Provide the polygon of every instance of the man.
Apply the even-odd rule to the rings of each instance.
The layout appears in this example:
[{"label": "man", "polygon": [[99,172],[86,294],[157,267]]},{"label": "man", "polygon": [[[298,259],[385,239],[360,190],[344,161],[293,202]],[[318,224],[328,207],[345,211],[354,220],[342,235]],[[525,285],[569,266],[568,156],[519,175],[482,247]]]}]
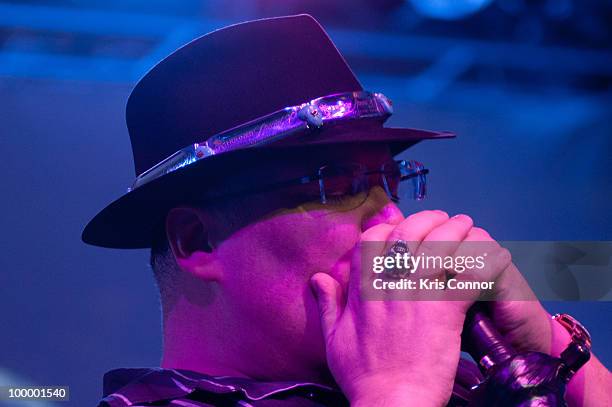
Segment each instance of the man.
[{"label": "man", "polygon": [[[193,41],[158,64],[137,84],[127,104],[127,119],[138,176],[130,192],[108,206],[85,227],[83,241],[105,247],[134,248],[151,247],[151,264],[161,292],[164,343],[161,369],[118,369],[105,375],[103,406],[146,405],[197,406],[222,405],[398,405],[439,406],[468,400],[470,387],[479,382],[479,372],[460,360],[461,333],[467,311],[477,297],[455,301],[367,301],[360,297],[360,246],[369,241],[380,255],[408,248],[413,254],[433,241],[457,242],[446,254],[462,250],[467,242],[484,241],[494,244],[489,277],[510,276],[509,281],[520,281],[507,253],[466,215],[449,216],[441,211],[425,211],[405,217],[396,206],[404,183],[413,197],[423,198],[426,169],[416,161],[395,162],[393,156],[423,139],[451,137],[449,133],[382,127],[393,110],[384,95],[365,92],[321,27],[310,16],[302,15],[243,23],[220,30]],[[538,302],[499,302],[489,307],[495,324],[515,347],[557,355],[572,341],[566,329],[552,320]],[[594,357],[569,383],[567,398],[575,405],[594,405],[603,399],[609,373]]]}]

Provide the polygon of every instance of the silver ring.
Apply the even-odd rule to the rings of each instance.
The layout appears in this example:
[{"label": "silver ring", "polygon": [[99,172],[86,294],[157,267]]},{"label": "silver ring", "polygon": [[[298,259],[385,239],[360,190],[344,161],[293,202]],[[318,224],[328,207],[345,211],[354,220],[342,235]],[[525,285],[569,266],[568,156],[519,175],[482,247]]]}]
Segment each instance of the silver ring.
[{"label": "silver ring", "polygon": [[403,240],[399,239],[395,241],[395,242],[388,252],[386,256],[392,256],[399,253],[400,254],[408,253],[410,256],[410,252],[407,243]]},{"label": "silver ring", "polygon": [[[386,255],[388,257],[393,257],[395,258],[397,254],[404,256],[406,253],[409,258],[411,255],[408,245],[404,240],[399,239],[395,241],[395,242],[389,250]],[[402,268],[390,267],[392,268],[385,268],[385,275],[390,278],[397,279],[405,278],[406,276],[410,274],[411,269],[410,267]]]}]

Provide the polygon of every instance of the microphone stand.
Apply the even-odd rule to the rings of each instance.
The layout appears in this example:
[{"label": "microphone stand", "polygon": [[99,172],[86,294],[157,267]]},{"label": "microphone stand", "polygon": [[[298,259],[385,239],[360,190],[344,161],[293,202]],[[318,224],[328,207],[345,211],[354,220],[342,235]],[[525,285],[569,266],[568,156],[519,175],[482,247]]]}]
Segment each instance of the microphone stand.
[{"label": "microphone stand", "polygon": [[473,357],[485,377],[483,381],[472,389],[470,400],[468,406],[515,407],[530,407],[567,406],[564,399],[565,387],[568,379],[565,375],[565,365],[563,360],[538,352],[517,352],[502,336],[497,330],[487,314],[483,303],[479,302],[470,308],[467,315],[462,336],[462,348]]}]

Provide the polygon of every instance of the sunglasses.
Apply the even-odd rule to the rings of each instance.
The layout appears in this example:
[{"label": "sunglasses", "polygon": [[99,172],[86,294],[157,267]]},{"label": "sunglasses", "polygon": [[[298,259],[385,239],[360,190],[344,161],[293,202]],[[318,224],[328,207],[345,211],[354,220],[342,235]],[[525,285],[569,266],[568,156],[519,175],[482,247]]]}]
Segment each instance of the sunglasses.
[{"label": "sunglasses", "polygon": [[283,195],[290,196],[292,203],[318,202],[332,209],[350,209],[361,205],[367,198],[371,189],[375,187],[381,187],[393,202],[397,203],[406,198],[421,200],[426,197],[426,175],[430,172],[420,162],[409,160],[391,160],[376,168],[371,168],[359,163],[330,164],[319,167],[317,171],[309,175],[291,179],[227,194],[217,197],[217,199],[229,196],[237,196],[284,190]]}]

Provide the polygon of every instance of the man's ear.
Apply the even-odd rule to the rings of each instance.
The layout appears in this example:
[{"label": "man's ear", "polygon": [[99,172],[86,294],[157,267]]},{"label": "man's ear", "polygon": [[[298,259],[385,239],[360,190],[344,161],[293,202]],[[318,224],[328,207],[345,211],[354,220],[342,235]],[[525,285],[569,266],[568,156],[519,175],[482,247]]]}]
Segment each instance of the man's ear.
[{"label": "man's ear", "polygon": [[196,208],[184,207],[178,207],[170,210],[166,217],[166,231],[168,242],[178,265],[182,270],[191,274],[196,277],[211,281],[220,279],[219,268],[214,266],[216,259],[216,254],[209,242],[209,226],[202,211]]}]

